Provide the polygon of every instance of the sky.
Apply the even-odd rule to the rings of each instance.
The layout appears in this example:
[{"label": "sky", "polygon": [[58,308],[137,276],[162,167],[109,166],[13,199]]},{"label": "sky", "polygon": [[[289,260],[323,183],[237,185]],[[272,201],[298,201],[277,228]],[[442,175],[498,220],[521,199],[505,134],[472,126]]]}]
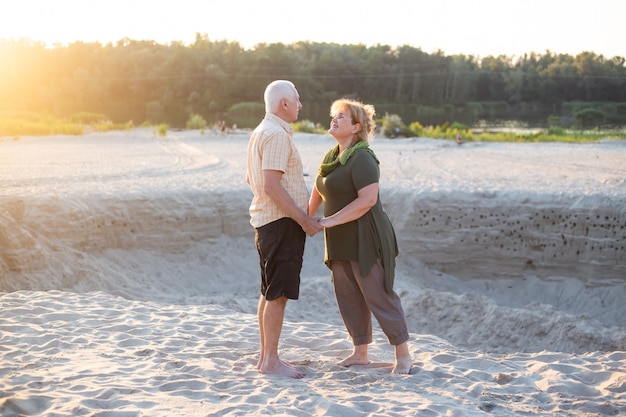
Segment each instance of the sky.
[{"label": "sky", "polygon": [[610,58],[616,56],[626,57],[626,0],[412,0],[355,1],[337,0],[219,0],[2,0],[0,11],[0,39],[15,39],[26,38],[52,46],[80,41],[87,42],[114,43],[124,38],[155,41],[164,44],[172,42],[193,43],[196,33],[205,34],[212,41],[238,41],[246,50],[259,43],[330,42],[342,44],[389,45],[393,47],[408,45],[429,53],[440,51],[447,55],[463,54],[481,57],[492,55],[520,56],[532,52],[543,54],[547,51],[575,55],[586,50]]}]

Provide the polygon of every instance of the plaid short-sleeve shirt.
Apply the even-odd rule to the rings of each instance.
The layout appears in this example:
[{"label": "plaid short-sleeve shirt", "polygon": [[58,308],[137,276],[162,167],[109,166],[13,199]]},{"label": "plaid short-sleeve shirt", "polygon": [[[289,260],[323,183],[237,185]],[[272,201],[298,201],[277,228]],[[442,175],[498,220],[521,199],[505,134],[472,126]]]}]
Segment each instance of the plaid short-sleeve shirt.
[{"label": "plaid short-sleeve shirt", "polygon": [[253,193],[253,198],[249,208],[250,222],[253,227],[257,228],[288,215],[278,207],[264,191],[263,176],[263,170],[275,170],[284,172],[280,183],[298,206],[307,211],[309,194],[304,180],[302,163],[301,158],[292,140],[293,132],[291,125],[271,113],[267,113],[262,121],[253,132],[248,143],[248,162],[246,179]]}]

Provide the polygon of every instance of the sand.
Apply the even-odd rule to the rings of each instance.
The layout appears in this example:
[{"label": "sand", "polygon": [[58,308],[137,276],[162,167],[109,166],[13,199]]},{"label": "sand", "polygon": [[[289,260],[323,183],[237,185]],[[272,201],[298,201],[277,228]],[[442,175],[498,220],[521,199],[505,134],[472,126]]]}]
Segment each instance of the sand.
[{"label": "sand", "polygon": [[[323,236],[307,239],[300,300],[289,302],[279,352],[307,375],[301,380],[259,375],[254,366],[258,357],[257,303],[259,272],[247,210],[251,195],[245,181],[247,131],[221,136],[210,132],[170,131],[166,137],[155,137],[148,128],[128,132],[93,133],[82,136],[0,138],[0,415],[195,416],[285,415],[290,416],[512,416],[516,415],[605,416],[626,414],[626,141],[603,141],[591,144],[527,144],[457,143],[424,138],[376,140],[371,144],[381,161],[381,197],[398,235],[400,250],[396,283],[409,324],[414,362],[411,375],[390,375],[394,352],[376,325],[371,366],[344,368],[334,364],[352,350],[336,307],[328,270],[323,264]],[[326,135],[295,134],[309,188],[322,155],[335,141]]]}]

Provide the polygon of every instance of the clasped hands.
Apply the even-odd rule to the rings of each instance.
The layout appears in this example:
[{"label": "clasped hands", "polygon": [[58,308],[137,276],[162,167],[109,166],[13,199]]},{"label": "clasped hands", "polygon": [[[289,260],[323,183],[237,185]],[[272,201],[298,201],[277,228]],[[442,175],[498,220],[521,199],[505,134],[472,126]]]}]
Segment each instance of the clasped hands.
[{"label": "clasped hands", "polygon": [[331,227],[335,226],[335,225],[332,219],[325,217],[321,217],[318,216],[314,217],[309,217],[306,224],[303,228],[308,235],[312,237],[320,231],[327,227]]}]

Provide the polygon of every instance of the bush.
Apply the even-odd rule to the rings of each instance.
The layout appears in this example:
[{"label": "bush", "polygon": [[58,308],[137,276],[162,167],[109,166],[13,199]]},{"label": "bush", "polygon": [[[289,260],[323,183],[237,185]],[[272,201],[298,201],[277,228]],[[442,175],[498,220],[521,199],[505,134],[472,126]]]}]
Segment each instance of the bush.
[{"label": "bush", "polygon": [[396,136],[397,137],[414,137],[415,135],[414,133],[409,126],[403,125],[398,132]]},{"label": "bush", "polygon": [[169,127],[169,125],[164,123],[162,123],[160,124],[154,128],[153,133],[156,137],[157,134],[162,137],[165,137],[167,134]]},{"label": "bush", "polygon": [[553,135],[560,136],[565,135],[566,132],[564,128],[560,126],[553,125],[548,127],[548,135]]},{"label": "bush", "polygon": [[574,116],[576,119],[579,126],[583,128],[596,126],[600,126],[604,123],[605,115],[602,111],[596,109],[588,108],[583,110],[582,110],[575,113]]},{"label": "bush", "polygon": [[326,132],[326,130],[318,126],[311,121],[305,119],[305,120],[295,122],[292,124],[294,131],[298,132],[309,133],[315,133],[322,134]]},{"label": "bush", "polygon": [[547,120],[549,128],[550,127],[556,127],[561,126],[561,118],[558,116],[549,116]]},{"label": "bush", "polygon": [[201,116],[198,114],[192,114],[187,121],[186,124],[187,129],[195,129],[202,130],[206,128],[207,126],[206,120]]},{"label": "bush", "polygon": [[228,121],[240,127],[249,128],[255,127],[262,119],[265,113],[265,107],[263,103],[253,102],[241,102],[231,106],[228,111]]},{"label": "bush", "polygon": [[457,122],[453,122],[451,126],[448,128],[450,129],[458,131],[466,131],[468,130],[468,126],[462,123]]},{"label": "bush", "polygon": [[394,138],[399,136],[402,132],[404,125],[399,115],[393,114],[385,114],[382,120],[382,130],[383,136],[390,138]]},{"label": "bush", "polygon": [[424,133],[424,128],[421,123],[416,121],[417,122],[412,122],[409,127],[414,136],[418,137],[422,137]]}]

